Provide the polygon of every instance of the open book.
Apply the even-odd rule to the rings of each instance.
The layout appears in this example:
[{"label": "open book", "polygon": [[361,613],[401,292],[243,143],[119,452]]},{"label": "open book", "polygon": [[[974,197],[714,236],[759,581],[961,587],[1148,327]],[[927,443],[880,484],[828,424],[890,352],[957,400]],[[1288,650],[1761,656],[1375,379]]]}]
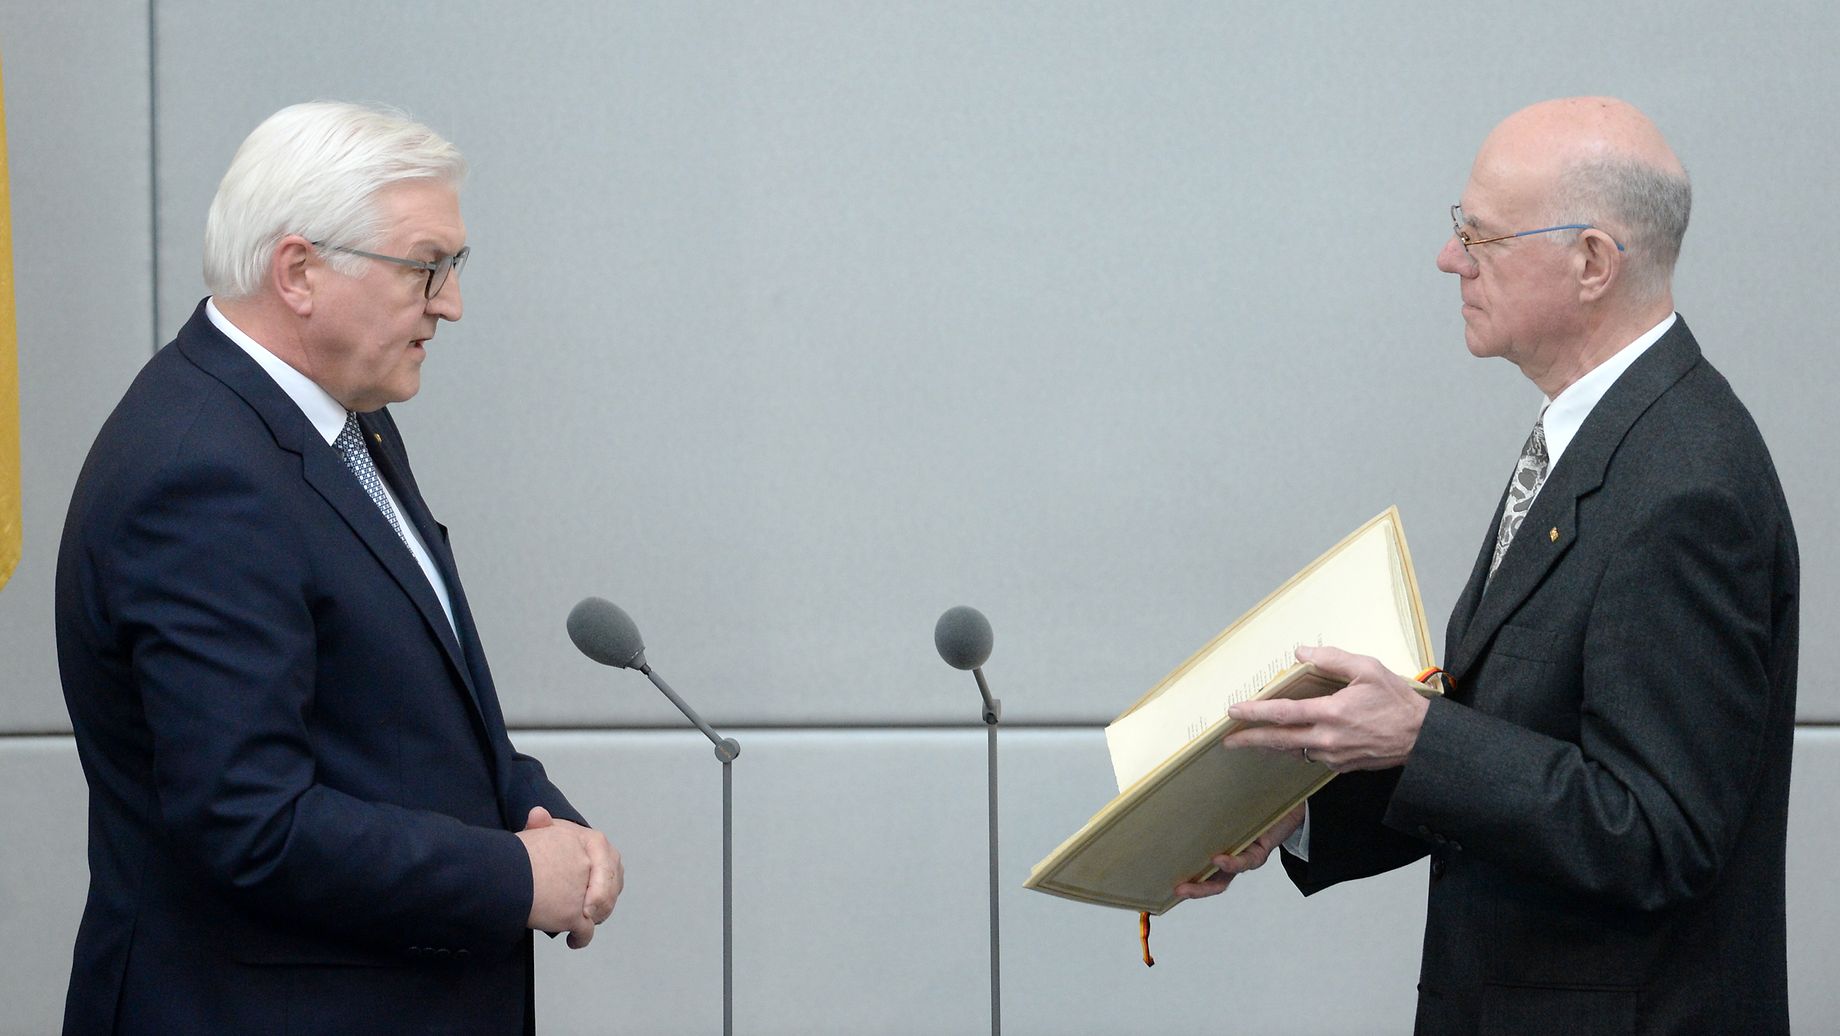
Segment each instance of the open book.
[{"label": "open book", "polygon": [[[1025,887],[1083,901],[1160,914],[1176,903],[1175,885],[1213,875],[1212,857],[1224,851],[1236,854],[1335,775],[1329,768],[1292,755],[1254,749],[1228,750],[1220,746],[1222,736],[1244,725],[1226,715],[1235,702],[1274,697],[1305,698],[1331,694],[1345,683],[1295,659],[1298,645],[1330,645],[1374,657],[1409,680],[1434,664],[1421,600],[1396,506],[1374,518],[1294,576],[1166,677],[1105,729],[1120,794],[1033,869]],[[1422,694],[1439,693],[1434,687],[1416,684]]]}]

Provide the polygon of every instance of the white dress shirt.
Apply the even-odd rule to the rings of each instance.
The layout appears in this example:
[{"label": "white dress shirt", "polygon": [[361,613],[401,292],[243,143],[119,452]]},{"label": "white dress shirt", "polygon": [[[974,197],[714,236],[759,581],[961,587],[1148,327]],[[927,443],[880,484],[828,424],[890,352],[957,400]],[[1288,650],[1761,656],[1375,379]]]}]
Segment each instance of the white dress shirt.
[{"label": "white dress shirt", "polygon": [[1556,468],[1563,453],[1593,409],[1619,377],[1677,322],[1677,313],[1670,313],[1665,319],[1580,378],[1544,404],[1543,424],[1549,457],[1549,471]]}]

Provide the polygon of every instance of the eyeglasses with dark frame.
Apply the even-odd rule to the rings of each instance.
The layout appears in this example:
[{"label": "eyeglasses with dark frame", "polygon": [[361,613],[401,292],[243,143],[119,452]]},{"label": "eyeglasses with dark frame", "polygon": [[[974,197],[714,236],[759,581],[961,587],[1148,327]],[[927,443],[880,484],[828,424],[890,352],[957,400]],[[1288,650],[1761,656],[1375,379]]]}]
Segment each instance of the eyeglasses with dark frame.
[{"label": "eyeglasses with dark frame", "polygon": [[433,261],[427,261],[384,255],[320,241],[312,241],[312,246],[425,271],[427,275],[424,297],[431,300],[442,291],[450,272],[457,274],[462,271],[470,254],[470,246],[464,247],[454,254],[442,257]]},{"label": "eyeglasses with dark frame", "polygon": [[[1590,224],[1567,224],[1540,228],[1478,239],[1470,237],[1470,232],[1465,225],[1465,218],[1459,203],[1451,205],[1450,210],[1455,236],[1467,255],[1472,246],[1498,242],[1511,239],[1560,231],[1575,230],[1600,229]],[[1626,251],[1623,245],[1612,237],[1611,239],[1619,251]]]}]

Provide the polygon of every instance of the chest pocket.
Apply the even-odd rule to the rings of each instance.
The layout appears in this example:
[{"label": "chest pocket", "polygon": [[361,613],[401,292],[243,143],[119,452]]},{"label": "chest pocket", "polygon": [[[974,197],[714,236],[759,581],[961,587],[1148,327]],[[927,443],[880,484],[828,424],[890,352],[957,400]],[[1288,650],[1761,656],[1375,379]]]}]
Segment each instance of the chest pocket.
[{"label": "chest pocket", "polygon": [[1525,662],[1548,663],[1555,661],[1559,646],[1559,635],[1553,632],[1512,624],[1504,624],[1497,633],[1490,651],[1490,656],[1503,656]]},{"label": "chest pocket", "polygon": [[1558,686],[1565,681],[1560,669],[1566,646],[1560,633],[1507,623],[1499,629],[1480,667],[1470,674],[1471,705],[1480,710],[1550,736],[1567,737],[1576,733],[1576,702]]}]

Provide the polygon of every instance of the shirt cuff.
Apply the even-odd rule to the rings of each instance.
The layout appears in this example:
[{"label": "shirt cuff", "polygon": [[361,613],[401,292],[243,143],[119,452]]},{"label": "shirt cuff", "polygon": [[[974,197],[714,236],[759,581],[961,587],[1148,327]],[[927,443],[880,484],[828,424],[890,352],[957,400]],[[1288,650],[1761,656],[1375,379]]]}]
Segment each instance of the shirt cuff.
[{"label": "shirt cuff", "polygon": [[1302,823],[1281,845],[1282,849],[1303,862],[1309,862],[1309,842],[1310,826],[1309,807],[1305,802],[1305,813]]}]

